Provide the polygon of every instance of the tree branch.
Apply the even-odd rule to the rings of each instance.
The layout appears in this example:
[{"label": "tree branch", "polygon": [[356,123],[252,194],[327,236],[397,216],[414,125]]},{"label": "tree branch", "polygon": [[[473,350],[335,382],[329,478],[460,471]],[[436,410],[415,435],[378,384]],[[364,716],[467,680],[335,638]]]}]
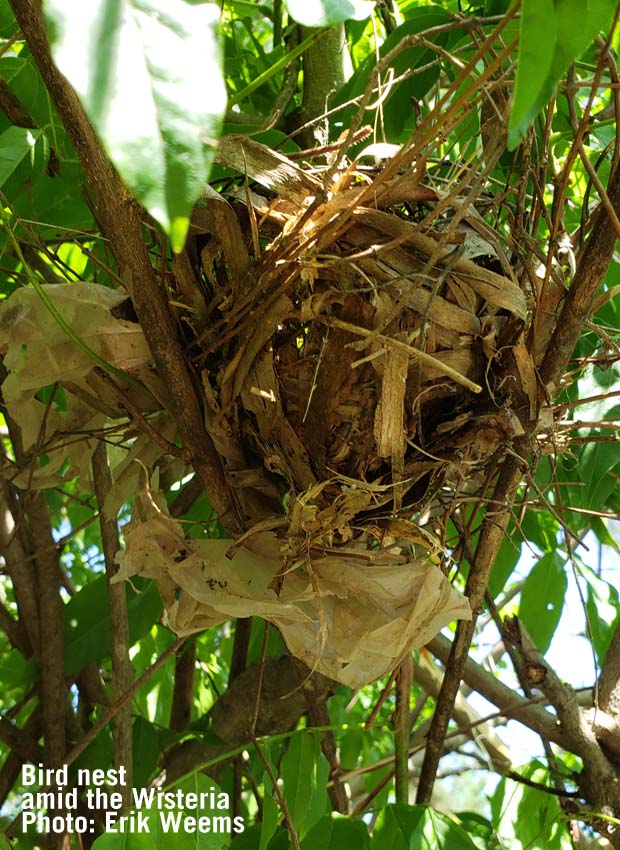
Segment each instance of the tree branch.
[{"label": "tree branch", "polygon": [[598,703],[603,710],[617,720],[620,720],[620,621],[616,628],[602,665],[600,676],[598,681],[597,690]]},{"label": "tree branch", "polygon": [[491,571],[510,517],[515,494],[521,477],[520,462],[516,454],[510,454],[505,460],[489,507],[486,512],[473,562],[471,566],[466,586],[466,594],[469,598],[472,610],[472,621],[459,620],[456,634],[446,666],[446,673],[436,704],[419,781],[417,795],[417,803],[429,803],[452,711],[465,668],[477,618],[481,610]]},{"label": "tree branch", "polygon": [[[467,658],[462,679],[470,687],[496,706],[504,716],[517,720],[539,734],[566,749],[570,749],[569,742],[562,730],[556,716],[552,714],[531,700],[525,699],[470,658]],[[449,661],[451,648],[450,640],[439,634],[427,646],[434,656],[445,664]]]},{"label": "tree branch", "polygon": [[[601,204],[594,215],[590,233],[577,259],[576,273],[564,299],[564,303],[556,324],[539,371],[540,380],[552,398],[559,389],[559,380],[564,372],[577,343],[584,324],[590,313],[592,303],[612,260],[616,239],[615,229],[610,221],[605,205]],[[616,166],[610,177],[607,192],[608,203],[615,209],[620,208],[620,166]]]},{"label": "tree branch", "polygon": [[176,731],[184,731],[190,725],[194,695],[196,660],[196,641],[192,640],[186,643],[178,652],[175,661],[174,685],[169,727]]},{"label": "tree branch", "polygon": [[[481,717],[471,707],[462,695],[458,693],[452,715],[460,729],[472,728],[472,739],[482,751],[487,765],[490,761],[493,767],[498,773],[503,774],[512,764],[507,747],[503,743],[493,731],[490,724],[480,725]],[[414,680],[423,687],[426,692],[436,697],[440,690],[443,678],[442,671],[432,661],[426,653],[422,652],[418,663],[414,669]],[[449,643],[446,639],[446,647],[449,654]]]},{"label": "tree branch", "polygon": [[[101,531],[102,547],[105,559],[106,583],[110,608],[112,678],[112,701],[116,701],[130,688],[134,678],[134,669],[129,656],[129,629],[125,583],[111,581],[118,571],[118,566],[115,562],[115,556],[121,548],[116,520],[105,519],[103,507],[112,485],[112,481],[105,442],[100,440],[93,455],[92,462],[94,486],[99,512],[99,520]],[[125,767],[127,780],[121,790],[124,806],[130,809],[131,803],[133,753],[131,704],[124,704],[112,719],[112,730],[114,742],[114,761],[116,768]]]},{"label": "tree branch", "polygon": [[[25,759],[23,753],[12,747],[0,770],[0,807],[4,803],[20,775],[22,764]],[[40,705],[37,705],[20,732],[21,743],[27,747],[29,754],[27,758],[35,763],[41,762],[42,748],[32,748],[25,742],[32,741],[36,742],[41,734],[41,721],[42,717]]]},{"label": "tree branch", "polygon": [[26,656],[37,651],[39,643],[39,617],[34,574],[32,564],[22,544],[17,526],[18,518],[14,515],[15,491],[7,481],[0,477],[0,552],[5,560],[6,568],[12,580],[14,594],[19,614],[19,621],[22,625],[22,630],[27,637]]},{"label": "tree branch", "polygon": [[[593,811],[614,818],[620,810],[620,777],[602,750],[591,725],[578,703],[575,692],[569,684],[562,682],[537,649],[521,622],[515,617],[505,620],[505,637],[517,647],[525,664],[535,665],[545,672],[538,686],[555,708],[564,733],[570,742],[570,750],[581,757],[583,764],[580,783],[584,796]],[[607,837],[614,847],[620,847],[620,831],[610,823],[595,817],[593,821],[600,832]]]}]

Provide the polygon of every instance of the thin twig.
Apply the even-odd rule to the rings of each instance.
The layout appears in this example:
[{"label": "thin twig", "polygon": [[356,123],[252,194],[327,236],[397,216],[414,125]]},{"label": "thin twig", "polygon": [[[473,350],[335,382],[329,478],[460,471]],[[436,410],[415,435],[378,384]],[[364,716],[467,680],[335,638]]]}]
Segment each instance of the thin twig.
[{"label": "thin twig", "polygon": [[269,628],[269,623],[265,622],[259,667],[259,675],[257,685],[256,698],[252,718],[250,733],[251,740],[270,780],[273,792],[283,815],[294,849],[301,850],[298,834],[292,821],[286,800],[281,791],[270,763],[264,753],[255,733],[256,725],[258,718],[267,643]]}]

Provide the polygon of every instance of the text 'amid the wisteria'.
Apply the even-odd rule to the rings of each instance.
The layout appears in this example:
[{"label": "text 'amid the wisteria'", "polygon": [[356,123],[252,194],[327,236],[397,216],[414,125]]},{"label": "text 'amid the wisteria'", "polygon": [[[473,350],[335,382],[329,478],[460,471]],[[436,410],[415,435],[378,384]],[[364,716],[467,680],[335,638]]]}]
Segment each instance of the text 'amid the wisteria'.
[{"label": "text 'amid the wisteria'", "polygon": [[155,784],[145,788],[131,788],[130,806],[126,806],[127,769],[123,767],[108,770],[79,768],[73,770],[70,777],[67,764],[53,770],[39,765],[24,764],[22,768],[22,781],[24,789],[20,802],[20,817],[23,831],[43,834],[80,833],[169,834],[186,833],[237,834],[245,831],[244,817],[230,815],[230,796],[223,792],[206,777],[202,775],[187,776],[177,787],[160,787]]}]

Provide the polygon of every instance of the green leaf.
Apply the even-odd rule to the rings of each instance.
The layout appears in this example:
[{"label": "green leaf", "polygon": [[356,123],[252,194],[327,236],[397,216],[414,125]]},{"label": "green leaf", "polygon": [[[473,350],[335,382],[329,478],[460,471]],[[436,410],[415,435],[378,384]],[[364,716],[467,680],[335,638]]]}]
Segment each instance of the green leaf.
[{"label": "green leaf", "polygon": [[[586,442],[580,454],[576,472],[583,485],[578,491],[580,506],[592,510],[604,509],[608,498],[617,487],[617,479],[615,475],[610,474],[620,463],[617,445],[610,430],[584,427],[579,430],[579,437],[597,436],[610,437],[610,442],[598,441]],[[620,403],[616,394],[620,389],[620,366],[616,364],[604,370],[597,366],[589,366],[579,380],[579,398],[587,402],[578,406],[577,419],[587,422],[597,422],[603,420],[616,420],[620,414]],[[589,397],[595,400],[588,402]]]},{"label": "green leaf", "polygon": [[477,850],[489,850],[489,847],[493,846],[493,831],[492,826],[489,820],[476,812],[468,811],[457,813],[459,825],[464,829],[472,843],[476,846]]},{"label": "green leaf", "polygon": [[579,58],[592,42],[594,38],[609,22],[616,6],[615,0],[523,0],[521,7],[520,40],[514,98],[508,133],[508,149],[513,150],[523,139],[528,127],[543,106],[548,102],[557,83],[574,60]]},{"label": "green leaf", "polygon": [[26,659],[18,649],[14,648],[0,659],[0,679],[5,696],[12,689],[24,687],[33,684],[39,678],[39,670],[37,662],[33,657]]},{"label": "green leaf", "polygon": [[[64,637],[64,675],[73,675],[84,667],[109,656],[111,649],[109,610],[109,601],[105,577],[102,576],[84,587],[64,606],[63,613]],[[130,638],[132,644],[149,631],[161,614],[162,605],[161,598],[154,581],[134,580],[133,584],[140,590],[135,590],[128,584],[126,585]]]},{"label": "green leaf", "polygon": [[[422,99],[438,80],[440,71],[433,61],[435,55],[432,49],[424,44],[420,44],[410,36],[429,31],[428,41],[447,50],[458,41],[462,34],[457,30],[449,32],[432,31],[451,21],[450,15],[438,5],[416,6],[404,21],[388,36],[380,47],[380,57],[384,57],[404,41],[408,40],[413,46],[399,53],[390,64],[395,76],[406,75],[414,68],[421,70],[390,90],[383,104],[386,138],[393,140],[399,139],[406,126],[411,128],[414,113],[411,107],[411,98]],[[345,104],[365,91],[370,76],[374,70],[376,59],[374,55],[369,55],[361,63],[351,78],[334,96],[333,105]],[[335,116],[334,129],[346,128],[357,107],[349,105]]]},{"label": "green leaf", "polygon": [[601,545],[608,546],[618,552],[620,552],[620,542],[611,534],[607,524],[608,520],[605,520],[599,517],[593,517],[590,522],[591,530],[596,536]]},{"label": "green leaf", "polygon": [[410,850],[410,837],[415,834],[424,815],[425,806],[409,806],[402,804],[391,804],[382,809],[378,816],[371,842],[371,850],[384,850],[388,848],[392,850]]},{"label": "green leaf", "polygon": [[425,807],[420,824],[410,838],[409,850],[437,850],[441,848],[447,850],[476,850],[476,846],[469,837],[463,828],[446,815],[430,807]]},{"label": "green leaf", "polygon": [[508,147],[513,150],[523,139],[528,127],[541,107],[551,95],[551,91],[541,86],[550,74],[557,37],[557,25],[553,0],[523,0],[521,8],[519,47],[514,97],[508,132]]},{"label": "green leaf", "polygon": [[348,850],[353,847],[357,850],[367,850],[370,846],[370,839],[367,826],[363,821],[357,820],[342,816],[335,812],[325,816],[312,827],[301,843],[301,850]]},{"label": "green leaf", "polygon": [[578,471],[579,477],[586,487],[582,495],[582,505],[591,510],[597,510],[604,509],[608,498],[616,488],[618,483],[615,475],[609,475],[620,463],[620,458],[616,438],[610,436],[609,432],[604,432],[613,441],[607,442],[589,442],[582,449]]},{"label": "green leaf", "polygon": [[48,0],[45,5],[55,62],[75,88],[86,111],[116,168],[138,199],[169,235],[174,252],[183,249],[190,213],[206,182],[226,102],[216,30],[219,14],[218,5],[209,2],[191,6],[183,0],[88,0]]},{"label": "green leaf", "polygon": [[263,803],[263,812],[261,825],[259,850],[266,850],[267,847],[277,828],[280,815],[279,807],[275,798],[274,790],[270,779],[266,771],[263,776],[263,786],[264,790]]},{"label": "green leaf", "polygon": [[492,570],[489,582],[489,591],[494,599],[501,593],[513,572],[520,558],[521,552],[520,541],[505,535],[501,545]]},{"label": "green leaf", "polygon": [[284,793],[292,820],[298,832],[300,839],[304,837],[309,828],[325,814],[327,799],[327,782],[329,774],[329,765],[321,750],[319,738],[313,734],[308,732],[302,735],[297,735],[292,738],[288,749],[282,761],[281,774],[284,785]]},{"label": "green leaf", "polygon": [[587,583],[586,609],[587,617],[587,624],[599,665],[603,661],[620,618],[620,600],[617,588],[602,579],[579,558],[575,558],[575,565],[578,572]]},{"label": "green leaf", "polygon": [[542,557],[529,573],[523,585],[519,608],[519,616],[539,650],[544,653],[548,649],[561,616],[567,587],[567,579],[564,560],[556,551]]},{"label": "green leaf", "polygon": [[[149,814],[149,825],[156,850],[220,850],[229,846],[234,826],[231,813],[227,809],[213,808],[187,808],[183,806],[177,808],[154,810]],[[221,789],[204,774],[194,773],[176,786],[173,791],[181,790],[183,798],[188,794],[214,793],[216,801]],[[196,821],[203,816],[211,819],[208,831],[198,829]],[[215,818],[225,818],[230,819],[218,827]]]},{"label": "green leaf", "polygon": [[[492,822],[500,846],[516,850],[569,850],[572,846],[557,799],[553,795],[512,780],[502,778],[491,800]],[[527,778],[539,782],[548,784],[548,772],[537,762],[533,762],[520,772]]]},{"label": "green leaf", "polygon": [[[555,551],[560,527],[558,520],[549,512],[545,510],[527,510],[522,523],[522,529],[526,540],[534,544],[545,554]],[[543,490],[546,486],[551,474],[548,458],[542,458],[536,477],[536,481]]]},{"label": "green leaf", "polygon": [[24,160],[34,160],[36,143],[43,136],[42,131],[13,126],[0,134],[0,186],[4,186],[7,180]]},{"label": "green leaf", "polygon": [[343,22],[347,20],[362,20],[370,16],[373,12],[376,3],[367,0],[286,0],[286,4],[291,15],[300,24],[312,27],[321,27]]},{"label": "green leaf", "polygon": [[105,833],[95,840],[92,846],[92,850],[155,850],[155,843],[149,834],[143,833]]},{"label": "green leaf", "polygon": [[134,719],[132,730],[133,746],[133,782],[135,787],[139,788],[147,786],[150,780],[156,772],[159,755],[163,750],[163,742],[165,735],[159,726],[150,722],[144,717],[139,716]]},{"label": "green leaf", "polygon": [[233,836],[230,846],[230,850],[258,850],[261,828],[261,824],[254,824],[248,827],[243,833],[237,836]]}]

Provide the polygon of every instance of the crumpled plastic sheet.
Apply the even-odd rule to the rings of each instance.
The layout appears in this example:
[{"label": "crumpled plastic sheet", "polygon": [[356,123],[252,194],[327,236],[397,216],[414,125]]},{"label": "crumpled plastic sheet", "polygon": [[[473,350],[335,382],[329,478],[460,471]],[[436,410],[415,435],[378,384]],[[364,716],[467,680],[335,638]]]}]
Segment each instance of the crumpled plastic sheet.
[{"label": "crumpled plastic sheet", "polygon": [[[101,399],[101,380],[94,382],[93,375],[97,362],[72,340],[33,287],[22,287],[0,304],[0,349],[8,375],[2,385],[2,394],[10,414],[20,425],[24,452],[37,445],[43,437],[45,443],[46,465],[17,472],[11,467],[7,468],[13,484],[26,488],[59,486],[79,473],[85,485],[89,480],[92,454],[98,443],[87,434],[102,430],[106,421],[101,406],[93,405],[93,395],[104,403],[104,409],[114,408],[116,398]],[[139,323],[118,318],[112,313],[128,299],[126,293],[93,283],[77,282],[59,285],[43,284],[41,288],[47,300],[80,340],[100,357],[117,368],[128,371],[152,387],[158,387],[159,379],[151,376],[150,363],[151,355]],[[57,383],[61,384],[63,405],[49,405],[37,398],[37,391]],[[60,435],[58,448],[53,443],[54,435]],[[76,432],[69,441],[65,434]],[[129,395],[131,387],[125,385],[124,389]],[[116,380],[123,388],[123,380]],[[149,397],[143,393],[141,399]]]},{"label": "crumpled plastic sheet", "polygon": [[185,540],[181,524],[169,516],[162,495],[150,490],[146,482],[136,497],[132,519],[125,529],[126,549],[117,556],[120,568],[116,580],[130,579],[135,574],[155,579],[164,602],[167,625],[180,636],[213,627],[231,618],[257,616],[274,624],[281,632],[290,652],[312,669],[353,688],[360,687],[390,672],[412,648],[423,646],[453,619],[471,619],[469,602],[454,590],[437,565],[421,559],[411,561],[389,553],[366,553],[317,557],[283,573],[279,541],[270,533],[259,533],[250,538],[246,546],[238,546],[231,540]]}]

